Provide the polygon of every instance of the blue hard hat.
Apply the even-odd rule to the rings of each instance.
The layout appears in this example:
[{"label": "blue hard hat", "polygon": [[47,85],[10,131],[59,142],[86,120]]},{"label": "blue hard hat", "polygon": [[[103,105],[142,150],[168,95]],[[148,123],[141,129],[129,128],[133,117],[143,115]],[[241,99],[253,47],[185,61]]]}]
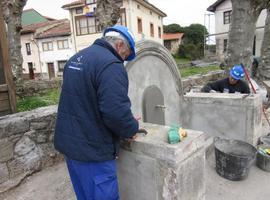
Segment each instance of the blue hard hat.
[{"label": "blue hard hat", "polygon": [[241,65],[235,65],[231,68],[230,73],[230,75],[233,79],[238,80],[242,79],[244,76],[245,75],[244,70]]},{"label": "blue hard hat", "polygon": [[104,37],[105,35],[105,34],[111,31],[115,31],[120,33],[128,42],[130,47],[131,53],[127,58],[126,60],[129,61],[133,60],[136,56],[135,49],[135,40],[133,34],[129,31],[127,27],[119,25],[115,25],[115,26],[110,27],[104,30],[103,35]]}]

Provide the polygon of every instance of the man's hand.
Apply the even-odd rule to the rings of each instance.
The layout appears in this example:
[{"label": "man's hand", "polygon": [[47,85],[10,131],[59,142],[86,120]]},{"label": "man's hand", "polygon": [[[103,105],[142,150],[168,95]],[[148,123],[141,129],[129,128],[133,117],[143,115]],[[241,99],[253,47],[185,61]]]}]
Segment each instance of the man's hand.
[{"label": "man's hand", "polygon": [[135,141],[138,136],[140,133],[144,133],[146,136],[148,132],[144,129],[140,128],[142,129],[138,129],[137,133],[135,135],[130,138],[126,139],[126,141],[131,142]]},{"label": "man's hand", "polygon": [[144,133],[146,136],[148,132],[144,129],[142,128],[140,129],[138,129],[137,133]]},{"label": "man's hand", "polygon": [[135,140],[138,136],[137,132],[135,135],[130,138],[126,139],[127,142],[131,142],[135,141]]}]

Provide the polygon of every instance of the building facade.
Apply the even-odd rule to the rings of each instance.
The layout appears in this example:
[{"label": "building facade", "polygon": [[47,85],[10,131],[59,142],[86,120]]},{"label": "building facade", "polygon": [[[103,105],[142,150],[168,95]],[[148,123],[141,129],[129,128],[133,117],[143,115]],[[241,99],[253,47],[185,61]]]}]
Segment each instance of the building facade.
[{"label": "building facade", "polygon": [[23,58],[23,73],[24,79],[32,79],[41,78],[43,79],[54,78],[62,75],[63,68],[65,63],[74,53],[72,46],[70,26],[69,20],[54,20],[45,22],[31,24],[23,27],[21,34],[21,50]]},{"label": "building facade", "polygon": [[[227,52],[228,40],[228,34],[231,21],[232,7],[232,5],[231,0],[219,0],[210,6],[209,6],[207,10],[211,12],[214,12],[215,16],[215,34],[212,34],[215,36],[216,40],[216,53],[218,57],[221,61],[224,61],[225,56]],[[263,10],[258,19],[256,26],[256,30],[254,40],[253,50],[253,54],[254,56],[259,57],[260,55],[260,51],[264,33],[264,28],[266,16],[266,10]]]},{"label": "building facade", "polygon": [[184,34],[185,33],[165,33],[164,35],[163,33],[164,45],[172,54],[177,54],[179,49],[179,46],[182,42],[182,38]]},{"label": "building facade", "polygon": [[[163,44],[162,33],[163,35],[163,18],[166,17],[166,14],[156,7],[145,0],[122,0],[118,1],[120,8],[120,18],[117,23],[128,27],[130,31],[134,34],[136,41],[144,39],[148,39],[153,40],[159,43]],[[75,52],[76,52],[92,44],[97,38],[101,37],[101,32],[102,32],[94,15],[95,10],[97,5],[95,0],[80,0],[69,4],[64,5],[62,8],[68,10],[70,14],[70,22],[72,35],[72,39],[74,43],[73,47]]]}]

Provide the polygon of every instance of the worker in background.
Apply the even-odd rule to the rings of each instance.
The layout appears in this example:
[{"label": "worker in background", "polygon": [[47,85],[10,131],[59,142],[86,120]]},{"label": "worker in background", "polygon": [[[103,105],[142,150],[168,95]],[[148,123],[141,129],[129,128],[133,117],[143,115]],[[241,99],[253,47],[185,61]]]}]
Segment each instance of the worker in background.
[{"label": "worker in background", "polygon": [[131,111],[131,104],[128,94],[128,77],[123,62],[131,60],[135,58],[135,42],[133,36],[126,27],[116,25],[105,30],[101,39],[97,39],[94,44],[82,50],[73,56],[66,64],[64,68],[62,90],[58,110],[54,140],[55,148],[65,156],[66,162],[75,193],[78,200],[119,200],[116,161],[119,145],[120,138],[125,138],[129,140],[135,139],[138,131],[138,122],[134,117]]},{"label": "worker in background", "polygon": [[230,72],[229,77],[226,78],[221,80],[216,81],[211,83],[207,83],[202,89],[201,91],[204,92],[209,92],[232,93],[244,93],[248,94],[250,93],[250,89],[248,85],[245,81],[241,80],[245,75],[244,70],[241,65],[235,65],[231,68]]}]

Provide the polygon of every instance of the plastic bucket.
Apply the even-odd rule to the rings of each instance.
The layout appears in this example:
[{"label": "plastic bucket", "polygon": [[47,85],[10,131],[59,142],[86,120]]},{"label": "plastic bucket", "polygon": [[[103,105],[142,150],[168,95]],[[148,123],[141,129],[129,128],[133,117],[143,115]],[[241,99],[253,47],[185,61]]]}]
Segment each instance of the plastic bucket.
[{"label": "plastic bucket", "polygon": [[[270,172],[270,155],[263,153],[259,151],[257,152],[256,161],[256,165],[261,169],[265,171]],[[257,148],[263,147],[261,148],[270,148],[270,146],[268,146],[261,145]]]},{"label": "plastic bucket", "polygon": [[217,138],[215,138],[214,142],[215,148],[216,170],[217,173],[221,176],[227,179],[234,181],[244,180],[248,175],[250,166],[251,166],[255,159],[255,156],[257,151],[255,147],[245,142],[237,140],[232,140]]}]

